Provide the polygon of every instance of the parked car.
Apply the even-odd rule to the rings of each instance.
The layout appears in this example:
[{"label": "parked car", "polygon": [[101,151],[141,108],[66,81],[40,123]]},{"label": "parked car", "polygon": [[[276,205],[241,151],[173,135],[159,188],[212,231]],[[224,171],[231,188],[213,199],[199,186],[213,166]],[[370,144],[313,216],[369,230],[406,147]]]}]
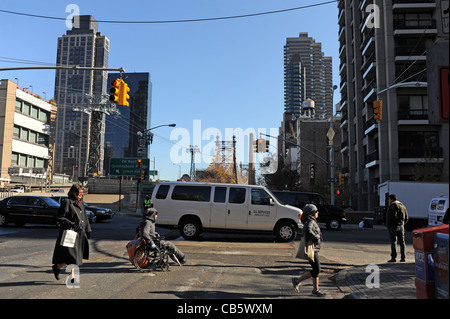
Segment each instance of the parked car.
[{"label": "parked car", "polygon": [[8,191],[12,192],[16,192],[20,193],[27,192],[31,192],[31,190],[30,186],[27,186],[23,184],[18,184],[20,185],[16,185]]},{"label": "parked car", "polygon": [[97,221],[98,222],[109,219],[111,219],[114,217],[114,213],[111,209],[107,208],[99,207],[90,205],[85,202],[83,202],[86,208],[86,209],[91,211],[95,214]]},{"label": "parked car", "polygon": [[[89,210],[86,206],[85,208],[86,214],[88,218],[90,223],[93,223],[97,221],[97,218],[93,211]],[[62,199],[67,198],[69,197],[67,196],[51,196],[53,197],[48,197],[50,198],[53,200],[54,200],[60,204],[61,204]]]},{"label": "parked car", "polygon": [[340,229],[342,224],[346,224],[345,211],[341,208],[336,206],[330,205],[326,199],[321,195],[317,193],[307,192],[283,191],[276,190],[271,192],[283,203],[302,209],[307,204],[314,204],[318,208],[319,214],[318,218],[318,222],[326,223],[326,227],[332,230],[336,230]]},{"label": "parked car", "polygon": [[41,196],[27,196],[15,195],[17,196],[8,197],[1,201],[0,202],[0,226],[6,226],[9,222],[13,222],[18,225],[23,225],[27,223],[45,224],[56,225],[56,215],[60,206],[58,203],[47,197]]},{"label": "parked car", "polygon": [[13,192],[20,193],[24,193],[24,188],[21,186],[16,186],[12,188],[8,191]]}]

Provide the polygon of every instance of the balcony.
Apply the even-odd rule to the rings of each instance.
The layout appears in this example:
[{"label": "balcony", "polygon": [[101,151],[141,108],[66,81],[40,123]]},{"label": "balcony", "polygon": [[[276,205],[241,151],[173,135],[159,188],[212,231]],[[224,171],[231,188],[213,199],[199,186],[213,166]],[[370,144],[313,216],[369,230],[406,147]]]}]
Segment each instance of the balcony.
[{"label": "balcony", "polygon": [[372,97],[375,97],[376,95],[377,88],[376,79],[374,78],[373,80],[366,85],[363,91],[363,98],[364,103],[369,102],[372,100],[368,100]]},{"label": "balcony", "polygon": [[437,34],[436,21],[435,19],[407,19],[403,20],[393,20],[394,28],[394,36],[397,35],[423,34]]},{"label": "balcony", "polygon": [[378,164],[379,157],[379,153],[378,150],[375,150],[370,153],[366,155],[365,156],[365,168],[368,168],[374,166]]},{"label": "balcony", "polygon": [[426,109],[407,109],[405,110],[399,110],[397,114],[398,116],[398,120],[408,120],[406,121],[413,120],[428,120],[428,110]]},{"label": "balcony", "polygon": [[424,147],[417,146],[413,147],[399,147],[399,158],[430,158],[428,157],[435,158],[443,158],[443,148],[439,147]]},{"label": "balcony", "polygon": [[422,11],[427,9],[431,10],[437,7],[436,6],[435,0],[394,0],[392,1],[393,5],[393,10],[420,10]]}]

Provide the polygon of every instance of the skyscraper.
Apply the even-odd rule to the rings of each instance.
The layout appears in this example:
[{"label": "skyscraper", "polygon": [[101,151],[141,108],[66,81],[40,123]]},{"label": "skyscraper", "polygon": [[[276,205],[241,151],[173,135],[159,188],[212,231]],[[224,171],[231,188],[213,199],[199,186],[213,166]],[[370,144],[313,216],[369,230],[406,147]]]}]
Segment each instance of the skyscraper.
[{"label": "skyscraper", "polygon": [[[107,116],[105,124],[105,131],[104,164],[105,174],[109,174],[109,159],[115,157],[121,158],[126,157],[138,157],[138,136],[137,132],[142,132],[150,127],[151,119],[151,99],[152,85],[149,73],[125,73],[123,76],[124,81],[129,85],[130,91],[129,107],[118,105],[121,115],[118,117]],[[120,77],[120,73],[109,73],[108,79],[109,89],[111,81]]]},{"label": "skyscraper", "polygon": [[[107,82],[107,71],[67,70],[56,70],[55,79],[55,99],[59,106],[57,116],[55,155],[55,172],[78,176],[86,176],[88,168],[92,123],[97,128],[104,125],[104,119],[105,115],[98,112],[88,114],[81,112],[73,111],[73,107],[78,106],[83,103],[85,94],[93,95],[106,94]],[[57,65],[92,67],[108,67],[109,39],[98,31],[98,23],[91,15],[80,16],[78,28],[76,24],[62,36],[58,38],[57,51]],[[102,171],[103,161],[103,154],[100,154],[100,163],[98,170]],[[101,134],[98,143],[103,146],[103,138]]]},{"label": "skyscraper", "polygon": [[[378,196],[378,185],[387,181],[449,181],[449,128],[448,119],[440,118],[438,69],[449,65],[449,48],[448,15],[446,24],[443,12],[448,9],[448,2],[435,0],[371,0],[361,1],[339,0],[338,7],[340,74],[341,79],[340,86],[341,98],[339,110],[342,114],[341,129],[342,141],[341,148],[343,172],[347,175],[345,188],[350,198],[350,205],[359,210],[374,210],[385,199]],[[382,119],[377,119],[374,115],[374,103],[382,100]]]},{"label": "skyscraper", "polygon": [[284,49],[285,87],[285,112],[290,113],[296,116],[302,113],[301,108],[302,102],[309,98],[315,102],[316,110],[316,118],[321,119],[329,117],[332,113],[333,106],[332,97],[333,91],[332,86],[332,58],[324,56],[321,47],[321,43],[316,43],[314,38],[308,37],[308,33],[301,32],[297,38],[287,38]]}]

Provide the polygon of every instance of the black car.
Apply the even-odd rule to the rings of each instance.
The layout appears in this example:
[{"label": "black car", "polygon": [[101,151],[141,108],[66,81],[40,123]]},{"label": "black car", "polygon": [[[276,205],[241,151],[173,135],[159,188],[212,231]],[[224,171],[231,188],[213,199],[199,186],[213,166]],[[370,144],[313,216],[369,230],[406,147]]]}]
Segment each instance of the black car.
[{"label": "black car", "polygon": [[271,192],[283,203],[302,209],[307,204],[314,204],[318,208],[319,214],[318,218],[318,222],[326,223],[326,227],[329,229],[336,230],[340,229],[342,224],[346,224],[345,211],[341,208],[336,206],[330,205],[326,199],[321,195],[317,193],[307,192],[283,191],[278,191],[276,190]]},{"label": "black car", "polygon": [[[97,218],[93,211],[88,209],[85,203],[85,208],[86,214],[90,223],[93,223],[97,221]],[[67,198],[69,197],[67,196],[52,196],[48,198],[50,198],[55,201],[61,204],[62,199]]]},{"label": "black car", "polygon": [[114,215],[114,213],[111,209],[107,208],[99,207],[90,205],[85,202],[83,202],[87,210],[88,210],[92,211],[95,215],[97,219],[97,223],[98,222],[108,219],[112,219]]},{"label": "black car", "polygon": [[6,198],[0,202],[0,226],[6,226],[9,222],[13,222],[17,225],[23,225],[26,223],[45,224],[56,225],[56,215],[60,206],[58,203],[47,197],[41,196],[30,196],[26,195],[24,196],[14,196]]}]

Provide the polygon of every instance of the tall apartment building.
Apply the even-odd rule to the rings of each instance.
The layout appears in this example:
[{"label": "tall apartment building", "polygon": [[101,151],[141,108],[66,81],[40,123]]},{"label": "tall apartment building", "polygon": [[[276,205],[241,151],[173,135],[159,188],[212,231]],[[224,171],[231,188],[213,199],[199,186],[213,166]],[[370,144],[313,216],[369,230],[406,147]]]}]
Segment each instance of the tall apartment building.
[{"label": "tall apartment building", "polygon": [[[439,69],[449,65],[448,18],[448,10],[444,22],[448,1],[422,0],[340,0],[338,4],[340,75],[341,80],[339,89],[341,93],[340,111],[342,115],[341,126],[342,140],[341,151],[344,171],[346,175],[347,190],[351,197],[351,205],[360,210],[371,210],[380,204],[377,192],[378,184],[387,181],[409,181],[422,179],[419,175],[427,173],[422,165],[428,164],[438,169],[435,179],[448,182],[449,157],[448,121],[439,117]],[[374,120],[373,103],[376,99],[382,101],[382,120]]]},{"label": "tall apartment building", "polygon": [[332,82],[332,57],[325,57],[321,47],[321,43],[316,43],[314,38],[308,37],[308,33],[300,33],[298,38],[287,38],[284,48],[284,90],[285,112],[293,114],[297,116],[302,113],[302,104],[306,99],[310,99],[314,101],[316,106],[316,118],[321,119],[328,118],[332,115],[333,106],[332,93],[333,95]]},{"label": "tall apartment building", "polygon": [[[54,97],[58,105],[57,126],[55,160],[55,167],[57,172],[64,173],[72,176],[75,168],[79,171],[78,176],[86,176],[88,167],[92,124],[100,124],[104,128],[104,116],[98,112],[88,114],[73,110],[74,107],[86,102],[85,95],[107,94],[107,71],[67,70],[56,70],[55,79],[55,93]],[[61,65],[91,67],[108,67],[109,39],[98,31],[98,22],[91,16],[80,16],[79,28],[74,22],[73,28],[64,35],[58,38],[56,64]],[[103,159],[103,147],[101,147],[100,162],[98,170],[102,171]],[[98,144],[104,145],[104,135],[101,135]]]},{"label": "tall apartment building", "polygon": [[54,125],[56,110],[56,105],[18,86],[14,82],[4,79],[0,83],[0,176],[1,185],[5,182],[13,182],[27,184],[43,184],[51,181],[53,163]]},{"label": "tall apartment building", "polygon": [[[124,78],[130,89],[129,96],[129,107],[118,105],[121,115],[117,117],[107,116],[105,124],[105,148],[104,165],[105,175],[109,174],[109,158],[138,157],[138,148],[139,144],[137,131],[138,133],[150,128],[151,122],[151,107],[152,85],[149,73],[141,72],[143,73],[125,73]],[[108,83],[120,77],[120,73],[109,73],[108,78]]]}]

